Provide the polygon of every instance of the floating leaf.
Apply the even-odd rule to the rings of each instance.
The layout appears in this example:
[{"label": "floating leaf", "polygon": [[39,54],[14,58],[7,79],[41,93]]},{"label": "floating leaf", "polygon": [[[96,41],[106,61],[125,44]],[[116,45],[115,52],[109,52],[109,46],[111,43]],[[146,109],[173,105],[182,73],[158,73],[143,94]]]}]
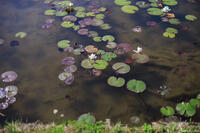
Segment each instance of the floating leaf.
[{"label": "floating leaf", "polygon": [[94,60],[88,59],[84,59],[83,61],[82,59],[81,66],[84,68],[89,69],[93,68]]},{"label": "floating leaf", "polygon": [[18,32],[18,34],[17,32],[15,36],[18,37],[23,38],[27,36],[27,33],[23,32]]},{"label": "floating leaf", "polygon": [[102,55],[106,53],[104,50],[98,50],[96,54],[98,55]]},{"label": "floating leaf", "polygon": [[99,26],[103,24],[104,23],[102,19],[100,19],[94,18],[93,21],[92,25],[95,26]]},{"label": "floating leaf", "polygon": [[80,29],[80,26],[76,25],[75,25],[72,27],[75,31]]},{"label": "floating leaf", "polygon": [[93,12],[88,12],[87,11],[86,16],[95,16],[95,13]]},{"label": "floating leaf", "polygon": [[73,50],[73,54],[78,55],[82,54],[80,53],[84,51],[83,50],[82,48],[78,48]]},{"label": "floating leaf", "polygon": [[150,60],[148,56],[144,54],[140,54],[136,53],[132,55],[132,59],[136,61],[134,62],[141,63],[146,63]]},{"label": "floating leaf", "polygon": [[57,44],[59,48],[66,48],[70,46],[69,43],[71,42],[68,40],[62,40],[57,43]]},{"label": "floating leaf", "polygon": [[72,73],[64,72],[63,72],[59,74],[58,78],[63,81],[67,79],[66,78],[73,76],[72,75]]},{"label": "floating leaf", "polygon": [[66,7],[70,6],[72,2],[70,1],[59,1],[57,5],[61,5],[62,7]]},{"label": "floating leaf", "polygon": [[7,108],[8,107],[8,103],[6,102],[2,102],[4,103],[0,103],[0,110],[3,110]]},{"label": "floating leaf", "polygon": [[0,99],[4,99],[2,98],[6,97],[6,91],[2,88],[0,88]]},{"label": "floating leaf", "polygon": [[153,15],[159,16],[163,14],[163,11],[161,9],[157,8],[148,8],[147,11],[148,14]]},{"label": "floating leaf", "polygon": [[57,11],[55,15],[58,16],[64,16],[68,14],[66,11]]},{"label": "floating leaf", "polygon": [[110,28],[112,27],[108,24],[104,24],[100,25],[100,28],[104,30],[112,29]]},{"label": "floating leaf", "polygon": [[66,58],[62,59],[62,64],[67,65],[72,65],[76,62],[75,61],[74,57],[64,57]]},{"label": "floating leaf", "polygon": [[116,39],[111,35],[106,35],[102,37],[103,42],[104,41],[112,42]]},{"label": "floating leaf", "polygon": [[73,65],[69,65],[71,66],[67,66],[64,70],[65,72],[72,73],[76,71],[77,71],[77,66]]},{"label": "floating leaf", "polygon": [[80,29],[79,31],[78,29],[78,34],[81,35],[88,35],[88,29]]},{"label": "floating leaf", "polygon": [[166,32],[176,34],[178,33],[178,30],[174,28],[168,27],[166,30]]},{"label": "floating leaf", "polygon": [[114,2],[115,4],[120,6],[127,5],[131,4],[131,1],[125,0],[115,0]]},{"label": "floating leaf", "polygon": [[74,80],[74,76],[72,75],[68,77],[65,79],[65,84],[70,85],[71,85]]},{"label": "floating leaf", "polygon": [[118,49],[122,48],[125,53],[126,53],[132,50],[132,46],[130,44],[126,43],[120,43],[119,46],[118,44],[116,48]]},{"label": "floating leaf", "polygon": [[11,82],[15,80],[16,80],[17,76],[17,73],[13,71],[8,71],[6,72],[5,72],[1,74],[1,78],[3,82]]},{"label": "floating leaf", "polygon": [[117,44],[118,43],[112,42],[108,42],[108,44],[106,46],[107,48],[112,49],[116,48]]},{"label": "floating leaf", "polygon": [[94,116],[89,114],[88,112],[87,114],[83,114],[80,116],[79,116],[78,120],[79,122],[83,122],[89,124],[94,124],[96,120]]},{"label": "floating leaf", "polygon": [[72,15],[68,15],[62,18],[63,21],[73,21],[73,22],[77,20],[77,17],[76,17]]},{"label": "floating leaf", "polygon": [[111,61],[112,59],[117,57],[117,55],[115,53],[111,52],[107,52],[105,53],[101,56],[101,60],[102,59],[106,61]]},{"label": "floating leaf", "polygon": [[121,62],[116,62],[118,63],[113,64],[112,68],[118,73],[121,74],[125,74],[129,72],[130,70],[130,66],[125,63]]},{"label": "floating leaf", "polygon": [[175,0],[163,0],[163,4],[171,6],[174,6],[178,4],[179,3]]},{"label": "floating leaf", "polygon": [[6,93],[6,97],[12,97],[16,95],[18,91],[18,88],[16,86],[12,85],[10,86],[6,86],[5,89]]},{"label": "floating leaf", "polygon": [[111,86],[118,87],[122,87],[125,83],[125,79],[123,78],[119,78],[117,79],[116,77],[112,76],[108,78],[107,83]]},{"label": "floating leaf", "polygon": [[102,12],[106,11],[106,8],[105,7],[101,7],[98,9],[101,13]]},{"label": "floating leaf", "polygon": [[192,15],[187,15],[186,14],[185,19],[190,21],[194,21],[198,18],[196,16]]},{"label": "floating leaf", "polygon": [[195,107],[200,107],[200,101],[197,99],[191,98],[193,99],[190,99],[189,103],[190,103],[192,107],[197,108]]},{"label": "floating leaf", "polygon": [[103,19],[105,17],[104,14],[97,14],[96,17],[98,19]]},{"label": "floating leaf", "polygon": [[16,98],[14,97],[9,97],[6,99],[6,103],[11,104],[12,104],[16,102]]},{"label": "floating leaf", "polygon": [[196,113],[196,109],[188,103],[185,103],[183,102],[176,105],[176,110],[177,110],[179,114],[184,115],[185,114],[187,116],[192,116]]},{"label": "floating leaf", "polygon": [[55,15],[56,13],[56,11],[54,10],[46,10],[44,14],[47,15]]},{"label": "floating leaf", "polygon": [[144,1],[137,1],[136,4],[138,6],[141,8],[146,8],[150,6],[150,4]]},{"label": "floating leaf", "polygon": [[93,40],[96,42],[101,42],[102,41],[102,37],[96,36],[98,37],[94,37]]},{"label": "floating leaf", "polygon": [[121,7],[122,12],[130,14],[134,14],[135,12],[139,10],[139,8],[135,6],[129,5],[123,5],[125,6]]},{"label": "floating leaf", "polygon": [[96,53],[98,50],[98,48],[96,48],[92,45],[89,45],[85,47],[86,52],[89,53]]},{"label": "floating leaf", "polygon": [[169,19],[169,23],[171,24],[175,24],[176,25],[182,23],[178,20],[180,19],[173,18],[171,19]]},{"label": "floating leaf", "polygon": [[77,11],[79,12],[76,12],[75,16],[80,18],[84,18],[85,16],[85,12]]},{"label": "floating leaf", "polygon": [[137,116],[132,116],[130,119],[130,121],[134,124],[139,124],[140,122],[140,118]]},{"label": "floating leaf", "polygon": [[88,37],[97,37],[98,35],[99,34],[95,31],[89,31],[88,33]]},{"label": "floating leaf", "polygon": [[73,25],[75,24],[70,21],[65,21],[61,23],[61,26],[65,28],[69,28],[75,26]]},{"label": "floating leaf", "polygon": [[76,12],[84,12],[85,10],[85,8],[83,7],[77,6],[79,7],[76,7],[73,9],[78,11]]},{"label": "floating leaf", "polygon": [[127,86],[128,90],[138,93],[139,93],[143,92],[146,88],[146,84],[142,81],[140,81],[133,79],[134,80],[129,80],[127,84]]},{"label": "floating leaf", "polygon": [[162,107],[160,110],[163,115],[167,116],[174,115],[175,112],[173,108],[169,106],[165,107]]},{"label": "floating leaf", "polygon": [[93,67],[96,69],[100,69],[99,70],[105,69],[108,65],[108,62],[107,62],[103,60],[96,60],[94,65],[93,63]]}]

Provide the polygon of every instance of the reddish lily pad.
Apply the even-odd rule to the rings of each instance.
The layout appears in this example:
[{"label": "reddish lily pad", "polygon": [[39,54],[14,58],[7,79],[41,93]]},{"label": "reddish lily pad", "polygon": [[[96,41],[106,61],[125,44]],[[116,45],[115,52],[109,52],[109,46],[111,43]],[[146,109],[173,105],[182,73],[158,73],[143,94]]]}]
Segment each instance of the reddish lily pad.
[{"label": "reddish lily pad", "polygon": [[13,71],[8,71],[6,72],[5,72],[1,74],[1,78],[3,82],[11,82],[15,80],[16,80],[17,76],[17,73]]}]

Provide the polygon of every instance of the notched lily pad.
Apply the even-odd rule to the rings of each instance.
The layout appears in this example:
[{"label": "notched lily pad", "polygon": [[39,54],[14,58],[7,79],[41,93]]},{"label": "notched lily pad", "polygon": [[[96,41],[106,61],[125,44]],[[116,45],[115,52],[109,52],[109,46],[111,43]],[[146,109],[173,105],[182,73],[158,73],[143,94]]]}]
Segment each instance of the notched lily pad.
[{"label": "notched lily pad", "polygon": [[198,18],[196,16],[192,15],[188,14],[190,15],[186,15],[185,18],[185,19],[190,21],[194,21]]},{"label": "notched lily pad", "polygon": [[111,52],[106,52],[101,56],[101,60],[102,59],[106,61],[111,61],[112,59],[117,57],[117,55],[115,53]]},{"label": "notched lily pad", "polygon": [[115,0],[114,2],[115,4],[120,6],[127,5],[131,4],[131,1],[127,0]]},{"label": "notched lily pad", "polygon": [[93,67],[96,69],[102,70],[106,68],[108,66],[108,62],[104,60],[96,60],[94,65],[93,63]]},{"label": "notched lily pad", "polygon": [[116,62],[118,63],[113,64],[112,68],[118,73],[121,74],[125,74],[129,72],[130,70],[130,66],[125,63],[121,62]]},{"label": "notched lily pad", "polygon": [[21,38],[25,38],[27,35],[27,33],[23,32],[18,32],[18,34],[17,32],[15,36]]},{"label": "notched lily pad", "polygon": [[82,59],[81,66],[86,69],[90,69],[93,68],[93,63],[94,65],[95,61],[90,59],[84,59],[83,61]]},{"label": "notched lily pad", "polygon": [[111,86],[118,87],[122,87],[125,83],[125,79],[123,78],[119,78],[121,77],[117,78],[113,76],[112,76],[108,78],[107,83]]},{"label": "notched lily pad", "polygon": [[75,26],[73,25],[75,24],[70,21],[63,21],[61,24],[61,26],[65,28],[69,28]]},{"label": "notched lily pad", "polygon": [[122,12],[130,14],[134,14],[135,12],[139,10],[139,8],[135,6],[129,5],[123,5],[125,6],[121,7]]},{"label": "notched lily pad", "polygon": [[6,97],[13,97],[17,94],[18,90],[18,88],[16,86],[12,85],[10,86],[6,86],[5,89],[6,93]]},{"label": "notched lily pad", "polygon": [[112,42],[116,39],[111,35],[106,35],[102,37],[103,42],[104,41]]},{"label": "notched lily pad", "polygon": [[174,115],[175,112],[173,108],[169,106],[165,106],[167,107],[162,107],[160,110],[163,115],[167,116]]},{"label": "notched lily pad", "polygon": [[67,78],[73,75],[71,74],[73,73],[63,72],[59,74],[58,78],[63,81],[67,79],[65,78]]},{"label": "notched lily pad", "polygon": [[47,15],[55,15],[56,14],[56,10],[46,10],[44,14]]},{"label": "notched lily pad", "polygon": [[138,93],[139,93],[143,92],[146,88],[146,84],[142,81],[140,81],[133,79],[134,80],[129,80],[127,84],[127,86],[128,90]]},{"label": "notched lily pad", "polygon": [[62,40],[57,43],[57,44],[59,48],[66,48],[70,46],[69,42],[70,44],[70,41],[68,40]]},{"label": "notched lily pad", "polygon": [[163,14],[163,11],[161,9],[157,8],[148,8],[147,11],[148,14],[153,15],[159,16]]}]

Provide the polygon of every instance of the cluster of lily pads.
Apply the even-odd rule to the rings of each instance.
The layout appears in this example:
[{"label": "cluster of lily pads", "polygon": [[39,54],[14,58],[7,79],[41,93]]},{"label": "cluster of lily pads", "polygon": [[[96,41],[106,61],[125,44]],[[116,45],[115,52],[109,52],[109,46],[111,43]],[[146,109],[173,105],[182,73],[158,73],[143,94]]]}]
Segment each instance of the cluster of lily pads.
[{"label": "cluster of lily pads", "polygon": [[[0,110],[2,110],[6,109],[9,105],[14,103],[16,100],[16,98],[14,96],[17,94],[18,90],[17,86],[13,85],[9,85],[9,86],[4,87],[6,88],[1,88],[0,86],[0,99],[5,99],[5,101],[1,102],[0,103]],[[17,73],[13,71],[8,71],[1,74],[1,80],[6,83],[12,82],[12,81],[16,80],[17,76]]]},{"label": "cluster of lily pads", "polygon": [[[200,94],[197,94],[199,95],[195,98],[190,99],[190,101],[189,102],[185,102],[179,103],[176,105],[176,111],[181,115],[183,115],[189,117],[194,116],[196,112],[197,111],[195,110],[200,108]],[[174,115],[175,113],[174,109],[172,108],[174,107],[168,106],[164,107],[163,106],[160,110],[163,115],[167,116]]]},{"label": "cluster of lily pads", "polygon": [[[157,16],[161,16],[161,20],[164,22],[169,22],[170,24],[177,25],[181,23],[179,19],[175,18],[175,13],[171,12],[171,10],[169,6],[175,6],[179,3],[175,0],[148,0],[148,2],[144,1],[138,1],[135,3],[138,7],[131,5],[132,1],[128,0],[114,0],[114,3],[117,5],[122,6],[121,8],[122,12],[130,14],[134,14],[135,12],[139,10],[139,8],[137,7],[144,8],[149,8],[146,10],[149,15]],[[189,15],[185,15],[185,19],[189,21],[194,21],[198,18],[197,17],[191,14],[187,14]],[[166,32],[162,35],[165,37],[174,38],[178,31],[175,33]],[[134,33],[135,32],[141,32],[141,26],[137,26],[133,28]]]},{"label": "cluster of lily pads", "polygon": [[171,88],[170,88],[165,85],[162,86],[161,85],[158,91],[157,91],[161,96],[165,96],[168,95],[171,90]]}]

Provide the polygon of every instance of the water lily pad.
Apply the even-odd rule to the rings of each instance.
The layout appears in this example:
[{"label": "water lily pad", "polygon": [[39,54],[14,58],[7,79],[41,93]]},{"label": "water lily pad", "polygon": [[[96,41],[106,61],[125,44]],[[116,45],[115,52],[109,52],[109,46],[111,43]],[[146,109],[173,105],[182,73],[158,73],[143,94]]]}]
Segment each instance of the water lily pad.
[{"label": "water lily pad", "polygon": [[101,42],[102,41],[102,37],[96,36],[98,37],[94,37],[93,40],[96,42]]},{"label": "water lily pad", "polygon": [[115,53],[111,52],[107,52],[105,53],[101,56],[101,60],[102,59],[106,61],[111,61],[112,59],[117,57],[117,55]]},{"label": "water lily pad", "polygon": [[76,25],[75,24],[72,28],[76,31],[80,29],[80,26]]},{"label": "water lily pad", "polygon": [[69,28],[75,26],[73,25],[75,24],[70,21],[63,21],[61,24],[61,26],[65,28]]},{"label": "water lily pad", "polygon": [[56,14],[56,10],[46,10],[44,14],[47,15],[55,15]]},{"label": "water lily pad", "polygon": [[89,31],[88,33],[88,37],[93,37],[93,38],[98,36],[98,33],[95,31]]},{"label": "water lily pad", "polygon": [[64,70],[65,72],[72,73],[77,71],[77,66],[75,65],[69,65],[71,66],[67,66]]},{"label": "water lily pad", "polygon": [[157,8],[148,8],[147,11],[148,14],[153,15],[159,16],[163,14],[163,11],[161,9]]},{"label": "water lily pad", "polygon": [[106,11],[106,8],[105,7],[101,7],[98,9],[101,13],[102,12]]},{"label": "water lily pad", "polygon": [[62,64],[67,65],[72,65],[76,62],[75,61],[74,57],[64,57],[66,58],[62,59]]},{"label": "water lily pad", "polygon": [[104,19],[105,15],[103,14],[97,14],[96,17],[98,19]]},{"label": "water lily pad", "polygon": [[115,0],[114,2],[115,4],[120,6],[127,5],[131,4],[131,1],[125,0]]},{"label": "water lily pad", "polygon": [[190,21],[194,21],[198,18],[196,16],[192,15],[187,15],[186,14],[185,19]]},{"label": "water lily pad", "polygon": [[184,115],[185,114],[187,116],[192,116],[196,113],[196,109],[191,105],[189,103],[185,103],[184,102],[180,103],[176,105],[176,109],[179,114]]},{"label": "water lily pad", "polygon": [[8,103],[6,102],[2,102],[4,103],[0,103],[0,110],[3,110],[7,108],[8,107]]},{"label": "water lily pad", "polygon": [[106,46],[107,48],[112,49],[116,48],[117,44],[118,43],[112,42],[108,42],[108,44]]},{"label": "water lily pad", "polygon": [[174,6],[178,4],[179,3],[175,0],[163,0],[163,4],[171,6]]},{"label": "water lily pad", "polygon": [[169,106],[165,106],[167,107],[162,107],[160,110],[163,115],[167,116],[174,115],[175,112],[173,108]]},{"label": "water lily pad", "polygon": [[165,37],[174,38],[175,36],[175,34],[174,33],[164,32],[163,35]]},{"label": "water lily pad", "polygon": [[89,114],[88,112],[87,114],[83,114],[80,116],[79,116],[78,120],[79,122],[83,122],[89,124],[94,124],[96,120],[94,116]]},{"label": "water lily pad", "polygon": [[104,50],[98,50],[96,54],[98,55],[102,55],[106,53]]},{"label": "water lily pad", "polygon": [[118,49],[122,48],[125,53],[126,53],[132,50],[133,49],[131,45],[127,43],[120,43],[119,46],[118,44],[116,48],[120,48]]},{"label": "water lily pad", "polygon": [[144,54],[140,54],[136,53],[132,55],[132,59],[136,61],[134,62],[141,63],[146,63],[150,60],[148,56]]},{"label": "water lily pad", "polygon": [[72,15],[68,15],[62,18],[63,21],[73,21],[73,22],[77,20],[77,17],[76,17]]},{"label": "water lily pad", "polygon": [[175,24],[176,25],[182,23],[178,20],[180,19],[173,18],[171,19],[169,19],[169,23],[171,24]]},{"label": "water lily pad", "polygon": [[75,7],[74,10],[76,10],[78,12],[84,12],[85,10],[85,8],[83,7],[77,6],[79,7]]},{"label": "water lily pad", "polygon": [[74,4],[70,1],[59,1],[57,5],[61,5],[62,7],[66,7],[70,6],[71,3]]},{"label": "water lily pad", "polygon": [[98,48],[97,48],[92,45],[89,45],[85,47],[85,51],[88,53],[96,53],[98,50]]},{"label": "water lily pad", "polygon": [[6,86],[5,89],[6,93],[6,97],[12,97],[16,95],[18,91],[18,88],[16,86],[12,85],[10,86]]},{"label": "water lily pad", "polygon": [[112,68],[118,73],[121,74],[125,74],[129,72],[130,70],[130,66],[125,63],[121,62],[116,62],[118,63],[113,64]]},{"label": "water lily pad", "polygon": [[88,12],[87,11],[86,16],[95,16],[95,13],[93,12]]},{"label": "water lily pad", "polygon": [[6,91],[2,88],[0,88],[0,99],[4,99],[2,98],[6,97]]},{"label": "water lily pad", "polygon": [[59,48],[66,48],[70,46],[69,42],[70,44],[70,41],[68,40],[62,40],[57,43],[57,44]]},{"label": "water lily pad", "polygon": [[15,36],[21,38],[23,38],[27,36],[27,33],[23,32],[18,32],[18,34],[17,32]]},{"label": "water lily pad", "polygon": [[143,92],[146,88],[146,84],[142,81],[140,81],[133,79],[134,80],[129,80],[127,84],[127,86],[128,90],[138,93],[139,93]]},{"label": "water lily pad", "polygon": [[5,72],[1,74],[1,78],[3,82],[11,82],[15,80],[16,80],[17,76],[17,73],[13,71],[8,71],[6,72]]},{"label": "water lily pad", "polygon": [[93,63],[93,67],[96,69],[102,70],[106,68],[108,66],[108,62],[104,60],[96,60],[94,65]]},{"label": "water lily pad", "polygon": [[192,107],[197,108],[195,107],[200,107],[200,100],[192,98],[192,100],[191,98],[189,102]]},{"label": "water lily pad", "polygon": [[67,79],[66,78],[73,76],[72,75],[72,73],[64,72],[63,72],[59,74],[58,78],[63,81]]},{"label": "water lily pad", "polygon": [[68,77],[65,79],[65,84],[70,85],[71,85],[74,80],[74,76],[72,75]]},{"label": "water lily pad", "polygon": [[121,7],[122,12],[130,14],[134,14],[135,12],[139,10],[139,8],[135,6],[129,5],[123,5],[125,6]]},{"label": "water lily pad", "polygon": [[76,12],[75,16],[80,18],[84,18],[86,14],[84,13],[86,12],[77,11],[79,12]]},{"label": "water lily pad", "polygon": [[93,65],[95,61],[90,59],[84,59],[83,61],[82,59],[81,66],[84,68],[89,69],[93,68]]},{"label": "water lily pad", "polygon": [[6,99],[6,103],[11,104],[12,104],[16,102],[16,98],[14,97],[9,97]]},{"label": "water lily pad", "polygon": [[118,87],[122,87],[125,83],[125,79],[123,78],[117,78],[113,76],[112,76],[108,78],[107,83],[111,86]]},{"label": "water lily pad", "polygon": [[104,41],[113,42],[115,40],[114,36],[110,35],[106,35],[102,37],[103,42]]},{"label": "water lily pad", "polygon": [[66,11],[57,11],[55,15],[58,16],[64,16],[68,14]]},{"label": "water lily pad", "polygon": [[94,18],[93,21],[92,25],[95,26],[99,26],[103,24],[105,22],[101,19]]},{"label": "water lily pad", "polygon": [[136,4],[138,6],[141,8],[146,8],[150,6],[150,4],[144,1],[137,1]]},{"label": "water lily pad", "polygon": [[81,52],[85,51],[81,48],[77,48],[73,50],[73,54],[76,55],[80,55],[81,53]]},{"label": "water lily pad", "polygon": [[78,34],[81,35],[88,35],[88,29],[80,29],[79,31],[78,29]]},{"label": "water lily pad", "polygon": [[105,24],[105,23],[101,25],[100,24],[100,28],[104,30],[112,29],[110,28],[112,27],[108,24]]}]

